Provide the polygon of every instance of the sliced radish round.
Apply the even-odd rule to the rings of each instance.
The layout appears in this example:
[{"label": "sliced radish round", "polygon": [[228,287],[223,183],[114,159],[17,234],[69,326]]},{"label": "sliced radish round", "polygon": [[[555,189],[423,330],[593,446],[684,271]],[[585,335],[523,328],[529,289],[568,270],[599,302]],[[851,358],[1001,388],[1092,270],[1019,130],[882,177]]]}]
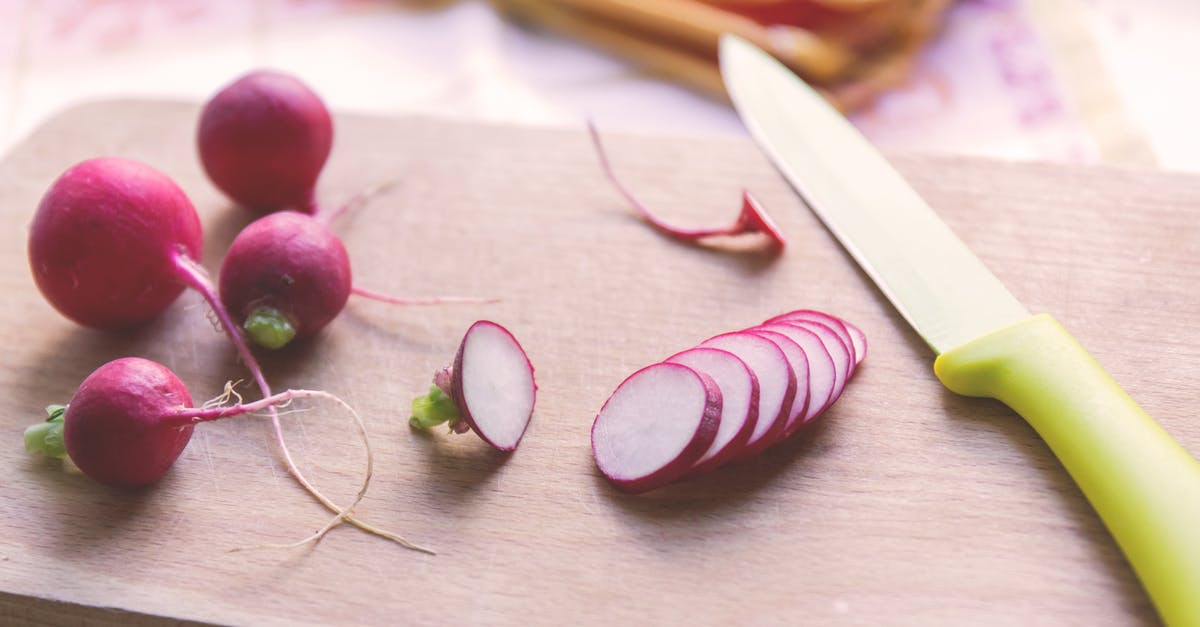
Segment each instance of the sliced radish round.
[{"label": "sliced radish round", "polygon": [[843,320],[842,321],[850,335],[851,342],[855,352],[855,365],[861,364],[867,352],[867,342],[865,333],[852,324]]},{"label": "sliced radish round", "polygon": [[800,326],[780,322],[764,324],[757,327],[783,334],[799,345],[805,352],[808,362],[808,371],[809,399],[803,422],[799,424],[789,425],[789,434],[827,408],[832,401],[836,382],[836,367],[833,359],[818,335],[812,331]]},{"label": "sliced radish round", "polygon": [[809,362],[804,348],[787,336],[772,330],[760,327],[747,330],[748,332],[761,336],[775,343],[783,352],[796,378],[796,390],[788,414],[788,418],[782,438],[795,429],[806,417],[806,411],[810,401],[809,370]]},{"label": "sliced radish round", "polygon": [[844,389],[853,366],[853,358],[848,347],[830,327],[822,323],[804,319],[790,319],[776,324],[790,325],[810,330],[819,338],[833,360],[834,366],[834,387],[826,408],[837,400]]},{"label": "sliced radish round", "polygon": [[604,404],[594,422],[591,435],[594,458],[601,472],[621,490],[632,493],[644,492],[668,484],[686,473],[710,447],[718,432],[722,401],[720,390],[711,377],[678,363],[658,363],[639,370],[622,382]]},{"label": "sliced radish round", "polygon": [[482,320],[475,323],[465,333],[454,361],[451,384],[453,398],[469,426],[483,439],[497,449],[508,451],[515,449],[529,424],[535,402],[536,388],[532,366],[519,343],[505,328],[491,321]]},{"label": "sliced radish round", "polygon": [[717,435],[707,451],[687,474],[700,474],[713,469],[731,460],[736,452],[742,450],[753,432],[757,421],[759,400],[759,388],[757,379],[746,364],[734,354],[724,350],[713,348],[693,348],[679,353],[664,361],[671,363],[679,363],[710,376],[719,388],[722,396],[722,408]]},{"label": "sliced radish round", "polygon": [[759,383],[759,412],[753,433],[741,451],[734,454],[734,459],[745,459],[758,453],[775,443],[781,438],[786,427],[792,402],[796,392],[796,377],[783,351],[775,344],[766,338],[746,332],[731,332],[711,338],[701,343],[701,347],[719,348],[730,352],[739,357],[754,373]]},{"label": "sliced radish round", "polygon": [[823,312],[814,310],[797,310],[769,319],[766,323],[781,321],[794,321],[805,320],[819,323],[828,327],[837,334],[839,338],[846,347],[852,359],[849,374],[853,373],[854,367],[862,360],[857,355],[857,351],[852,334],[849,330],[847,323],[839,318]]}]

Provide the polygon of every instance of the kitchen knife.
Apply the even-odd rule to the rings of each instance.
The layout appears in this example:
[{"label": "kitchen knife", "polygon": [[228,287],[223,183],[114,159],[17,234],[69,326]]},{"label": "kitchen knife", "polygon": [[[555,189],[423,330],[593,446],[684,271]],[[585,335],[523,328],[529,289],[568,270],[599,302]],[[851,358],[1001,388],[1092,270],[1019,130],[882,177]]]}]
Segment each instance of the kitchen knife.
[{"label": "kitchen knife", "polygon": [[754,138],[801,197],[935,353],[934,372],[945,386],[958,394],[999,399],[1023,417],[1046,442],[1095,508],[1140,578],[1164,621],[1173,625],[1200,625],[1200,464],[1141,409],[1060,324],[1047,314],[1031,315],[953,233],[875,148],[813,89],[763,51],[733,35],[722,36],[719,53],[721,73],[732,102]]}]

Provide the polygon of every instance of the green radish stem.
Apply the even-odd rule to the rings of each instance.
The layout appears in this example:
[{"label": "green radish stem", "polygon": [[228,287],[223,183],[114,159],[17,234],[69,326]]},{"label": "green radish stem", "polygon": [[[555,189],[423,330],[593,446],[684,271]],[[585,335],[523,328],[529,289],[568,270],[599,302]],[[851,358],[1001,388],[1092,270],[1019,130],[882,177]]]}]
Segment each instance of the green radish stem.
[{"label": "green radish stem", "polygon": [[[178,254],[173,257],[175,265],[185,283],[200,293],[217,317],[222,327],[233,343],[237,353],[252,375],[265,400],[272,397],[272,392],[257,361],[236,325],[221,302],[204,269],[186,255]],[[274,403],[262,405],[269,413],[276,439],[287,470],[300,485],[325,507],[336,514],[333,525],[344,521],[364,531],[393,541],[407,548],[432,554],[430,550],[423,548],[392,532],[371,525],[350,514],[349,508],[342,508],[326,497],[306,479],[294,462],[282,432],[282,427]],[[364,433],[364,439],[369,455],[370,447]]]}]

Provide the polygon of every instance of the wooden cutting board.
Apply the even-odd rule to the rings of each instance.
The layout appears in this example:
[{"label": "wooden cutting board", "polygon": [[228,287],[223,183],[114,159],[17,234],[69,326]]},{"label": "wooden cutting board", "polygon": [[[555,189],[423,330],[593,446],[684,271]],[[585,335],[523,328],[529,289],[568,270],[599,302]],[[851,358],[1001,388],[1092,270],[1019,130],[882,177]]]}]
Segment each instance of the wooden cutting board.
[{"label": "wooden cutting board", "polygon": [[[312,549],[229,552],[236,547],[297,540],[324,524],[329,516],[284,474],[264,417],[204,425],[166,478],[150,490],[111,490],[21,449],[21,431],[104,361],[130,354],[158,360],[180,374],[198,401],[217,395],[225,381],[247,376],[194,293],[185,294],[157,323],[125,336],[85,330],[60,317],[37,293],[24,260],[27,228],[40,195],[62,170],[81,159],[110,154],[143,160],[171,174],[193,199],[206,227],[205,264],[215,273],[223,250],[252,216],[231,206],[205,179],[193,152],[194,105],[113,101],[74,108],[50,121],[0,163],[0,211],[9,228],[0,235],[0,333],[6,347],[0,378],[0,493],[0,618],[5,622],[153,623],[169,619],[225,623],[516,624],[1038,624],[1121,625],[1155,621],[1153,609],[1109,536],[1057,461],[1023,421],[996,402],[955,397],[931,376],[932,355],[748,141],[616,136],[608,141],[616,167],[645,200],[679,223],[708,224],[731,220],[743,185],[757,194],[791,240],[782,258],[680,245],[638,221],[605,181],[583,130],[549,130],[349,116],[338,117],[337,145],[319,188],[329,204],[385,180],[400,184],[336,226],[351,252],[357,285],[396,293],[498,296],[501,304],[404,308],[355,299],[327,331],[305,346],[263,357],[274,387],[323,388],[344,398],[364,414],[376,453],[376,476],[358,514],[438,552],[427,557],[343,526]],[[945,219],[1031,310],[1053,312],[1151,415],[1193,453],[1199,452],[1200,274],[1200,176],[908,156],[895,162]],[[827,310],[858,324],[869,335],[870,354],[843,397],[815,430],[740,466],[642,496],[621,495],[601,479],[592,462],[588,431],[598,407],[626,374],[708,337],[799,307]],[[515,455],[496,454],[473,435],[419,434],[407,428],[408,403],[450,359],[467,324],[481,317],[500,321],[522,341],[537,369],[538,401],[532,425]],[[361,481],[364,458],[348,417],[329,404],[307,404],[284,419],[300,467],[335,500],[347,502]]]}]

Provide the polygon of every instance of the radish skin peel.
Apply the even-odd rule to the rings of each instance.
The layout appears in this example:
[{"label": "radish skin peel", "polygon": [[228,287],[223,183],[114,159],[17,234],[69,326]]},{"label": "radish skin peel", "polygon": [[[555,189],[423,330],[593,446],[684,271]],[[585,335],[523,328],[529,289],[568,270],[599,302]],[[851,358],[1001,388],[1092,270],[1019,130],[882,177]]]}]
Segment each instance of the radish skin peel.
[{"label": "radish skin peel", "polygon": [[710,446],[718,431],[722,400],[720,390],[711,378],[684,365],[675,363],[658,363],[639,370],[620,384],[602,408],[594,421],[591,438],[593,451],[598,468],[617,488],[629,493],[640,493],[666,485],[685,475]]},{"label": "radish skin peel", "polygon": [[414,399],[410,424],[413,428],[426,429],[447,422],[452,432],[459,433],[473,431],[488,444],[501,451],[512,451],[516,449],[528,427],[536,401],[536,385],[533,366],[516,338],[504,327],[492,321],[480,320],[470,326],[459,345],[452,366],[438,372],[428,394]]},{"label": "radish skin peel", "polygon": [[777,254],[784,249],[786,242],[781,232],[748,190],[743,190],[743,203],[738,217],[730,226],[717,228],[699,228],[691,229],[674,226],[660,219],[632,194],[616,175],[607,156],[595,125],[589,120],[588,129],[604,174],[616,189],[647,223],[660,232],[681,241],[694,242],[718,236],[735,236],[745,234],[763,234],[767,248]]}]

